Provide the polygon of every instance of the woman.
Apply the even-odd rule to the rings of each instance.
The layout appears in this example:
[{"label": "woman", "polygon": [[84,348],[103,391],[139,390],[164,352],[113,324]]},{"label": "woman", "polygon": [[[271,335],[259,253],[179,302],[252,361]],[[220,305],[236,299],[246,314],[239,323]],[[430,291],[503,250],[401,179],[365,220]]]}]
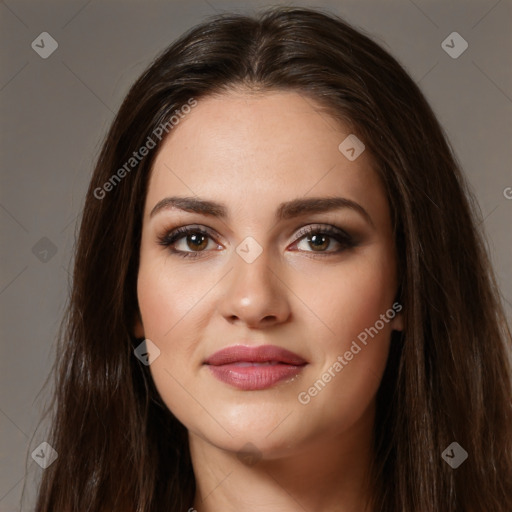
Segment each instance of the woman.
[{"label": "woman", "polygon": [[266,510],[459,512],[512,510],[511,370],[507,358],[512,340],[482,240],[472,197],[438,123],[419,89],[395,60],[372,41],[335,16],[308,9],[275,8],[255,18],[238,15],[217,16],[187,33],[160,55],[131,88],[107,136],[88,191],[77,248],[72,296],[60,347],[51,445],[60,455],[43,474],[37,511],[193,511]]}]

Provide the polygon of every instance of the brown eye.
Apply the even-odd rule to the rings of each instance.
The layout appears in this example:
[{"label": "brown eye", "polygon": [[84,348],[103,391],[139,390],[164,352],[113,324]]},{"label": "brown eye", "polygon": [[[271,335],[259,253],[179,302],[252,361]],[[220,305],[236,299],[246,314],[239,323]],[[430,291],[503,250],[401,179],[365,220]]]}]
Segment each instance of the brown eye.
[{"label": "brown eye", "polygon": [[333,226],[315,227],[317,226],[308,226],[297,233],[299,238],[294,244],[300,251],[317,253],[319,255],[326,255],[339,254],[344,250],[355,246],[356,244],[352,236],[340,229]]},{"label": "brown eye", "polygon": [[322,234],[318,235],[319,234],[314,234],[316,235],[308,236],[306,239],[307,241],[313,249],[315,251],[319,250],[320,251],[321,251],[327,248],[330,244],[330,238]]},{"label": "brown eye", "polygon": [[158,238],[158,243],[168,248],[173,253],[183,257],[197,257],[207,252],[208,243],[214,239],[208,230],[198,227],[188,226],[175,229]]},{"label": "brown eye", "polygon": [[208,243],[208,238],[204,235],[200,233],[192,233],[185,236],[187,246],[195,251],[196,249],[201,251],[207,247]]}]

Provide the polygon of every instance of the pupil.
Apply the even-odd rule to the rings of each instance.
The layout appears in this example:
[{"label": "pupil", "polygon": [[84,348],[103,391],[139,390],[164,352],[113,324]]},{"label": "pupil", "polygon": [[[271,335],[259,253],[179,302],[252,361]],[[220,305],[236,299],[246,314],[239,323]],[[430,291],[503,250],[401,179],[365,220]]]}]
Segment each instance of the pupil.
[{"label": "pupil", "polygon": [[193,235],[189,235],[189,237],[193,244],[195,248],[201,248],[201,244],[203,244],[206,237],[204,235],[200,234],[191,234]]},{"label": "pupil", "polygon": [[[310,242],[314,243],[313,247],[316,248],[325,248],[325,243],[326,237],[323,235],[314,235],[310,237]],[[316,243],[319,242],[321,243]]]}]

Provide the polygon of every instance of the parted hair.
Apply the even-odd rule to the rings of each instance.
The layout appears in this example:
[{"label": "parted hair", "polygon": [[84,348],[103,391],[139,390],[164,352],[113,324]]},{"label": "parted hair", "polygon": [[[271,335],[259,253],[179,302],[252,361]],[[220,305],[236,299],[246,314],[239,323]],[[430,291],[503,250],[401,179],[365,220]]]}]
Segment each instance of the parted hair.
[{"label": "parted hair", "polygon": [[[162,140],[103,198],[95,194],[152,134],[188,101],[240,89],[253,93],[294,91],[313,101],[334,118],[348,125],[366,145],[384,185],[391,211],[399,277],[399,301],[403,305],[404,331],[393,335],[388,362],[378,393],[374,433],[372,512],[510,512],[512,508],[512,475],[511,336],[484,237],[479,228],[481,213],[445,134],[423,94],[396,59],[361,31],[335,15],[315,9],[276,6],[253,16],[229,13],[213,16],[184,34],[161,53],[130,88],[106,136],[90,182],[76,244],[73,278],[67,311],[60,328],[54,372],[54,397],[46,413],[51,425],[48,441],[60,455],[43,473],[37,496],[37,512],[186,512],[193,504],[195,482],[186,429],[163,404],[147,368],[132,353],[139,343],[132,331],[138,310],[136,286],[144,204],[151,168]],[[442,453],[454,440],[468,452],[468,459],[455,470],[443,460]]]}]

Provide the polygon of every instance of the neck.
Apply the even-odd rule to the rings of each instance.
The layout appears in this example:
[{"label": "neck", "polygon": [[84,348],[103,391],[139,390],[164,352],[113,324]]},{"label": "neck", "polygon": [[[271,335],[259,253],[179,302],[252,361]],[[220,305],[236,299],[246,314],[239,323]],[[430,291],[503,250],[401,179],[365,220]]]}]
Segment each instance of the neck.
[{"label": "neck", "polygon": [[373,457],[372,444],[374,409],[373,403],[361,419],[347,431],[335,433],[320,433],[313,441],[279,458],[272,458],[272,453],[261,453],[261,459],[240,459],[235,452],[222,449],[189,432],[190,451],[196,480],[196,492],[193,508],[199,512],[242,512],[246,511],[257,512],[296,512],[302,510],[338,512],[372,512],[365,504],[371,488],[369,473]]}]

